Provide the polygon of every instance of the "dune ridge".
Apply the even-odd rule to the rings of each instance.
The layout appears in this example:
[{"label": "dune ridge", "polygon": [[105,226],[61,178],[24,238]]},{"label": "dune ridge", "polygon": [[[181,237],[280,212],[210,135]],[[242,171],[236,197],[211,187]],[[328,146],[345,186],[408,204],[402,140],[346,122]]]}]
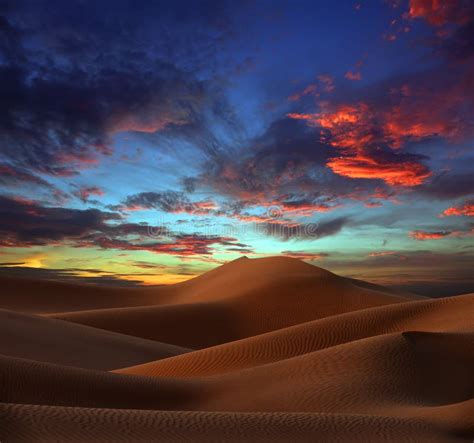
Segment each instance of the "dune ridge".
[{"label": "dune ridge", "polygon": [[[168,302],[155,306],[126,307],[50,314],[52,317],[130,335],[196,349],[212,346],[256,335],[316,319],[361,309],[404,302],[419,298],[414,295],[398,294],[375,285],[368,286],[355,284],[352,280],[340,277],[327,271],[297,260],[279,257],[253,260],[242,258],[176,286],[176,290]],[[184,323],[188,326],[176,331],[173,325]]]},{"label": "dune ridge", "polygon": [[[119,289],[115,302],[112,288],[99,296],[101,304],[109,296],[110,306],[94,305],[91,298],[81,303],[76,298],[83,289],[71,293],[68,307],[65,293],[49,293],[44,301],[36,294],[28,312],[0,310],[0,381],[0,441],[301,441],[430,442],[473,441],[474,429],[474,294],[438,299],[429,299],[387,290],[379,286],[347,279],[294,259],[280,258],[250,259],[243,258],[171,288],[137,289],[137,299]],[[7,302],[13,305],[14,296],[9,293]]]}]

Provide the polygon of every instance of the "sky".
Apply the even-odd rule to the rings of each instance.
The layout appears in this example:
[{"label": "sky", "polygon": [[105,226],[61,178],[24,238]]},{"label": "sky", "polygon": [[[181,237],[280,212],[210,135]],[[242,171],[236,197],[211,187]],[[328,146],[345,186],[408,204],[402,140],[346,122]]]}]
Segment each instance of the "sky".
[{"label": "sky", "polygon": [[0,0],[0,274],[129,286],[178,283],[243,255],[254,258],[281,254],[302,259],[339,274],[436,296],[474,291],[473,270],[474,200],[474,2],[467,0],[216,1]]}]

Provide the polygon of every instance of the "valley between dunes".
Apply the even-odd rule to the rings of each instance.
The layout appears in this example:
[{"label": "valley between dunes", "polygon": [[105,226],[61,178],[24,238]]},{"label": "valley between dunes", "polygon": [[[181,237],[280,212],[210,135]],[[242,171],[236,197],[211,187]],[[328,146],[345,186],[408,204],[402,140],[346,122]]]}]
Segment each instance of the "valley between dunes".
[{"label": "valley between dunes", "polygon": [[229,441],[388,442],[472,442],[474,438],[474,294],[434,299],[395,291],[365,282],[345,278],[298,260],[284,257],[256,259],[241,258],[188,281],[170,286],[134,289],[101,288],[46,281],[30,281],[1,278],[0,307],[0,442],[178,441],[224,442]]}]

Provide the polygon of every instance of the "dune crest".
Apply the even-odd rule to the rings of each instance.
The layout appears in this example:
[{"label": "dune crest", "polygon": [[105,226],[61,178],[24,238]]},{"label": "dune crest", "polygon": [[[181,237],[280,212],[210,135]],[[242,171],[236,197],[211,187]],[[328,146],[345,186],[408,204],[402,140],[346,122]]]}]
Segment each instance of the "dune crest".
[{"label": "dune crest", "polygon": [[64,293],[66,286],[44,283],[36,294],[26,295],[27,282],[18,288],[18,301],[12,292],[1,301],[1,306],[10,306],[11,310],[0,310],[0,378],[2,382],[0,406],[0,440],[11,441],[269,441],[358,441],[371,442],[468,441],[474,439],[474,294],[441,299],[430,299],[393,291],[368,283],[347,279],[295,259],[272,257],[261,259],[242,258],[186,282],[169,287],[131,290],[102,289],[95,298],[82,287]]}]

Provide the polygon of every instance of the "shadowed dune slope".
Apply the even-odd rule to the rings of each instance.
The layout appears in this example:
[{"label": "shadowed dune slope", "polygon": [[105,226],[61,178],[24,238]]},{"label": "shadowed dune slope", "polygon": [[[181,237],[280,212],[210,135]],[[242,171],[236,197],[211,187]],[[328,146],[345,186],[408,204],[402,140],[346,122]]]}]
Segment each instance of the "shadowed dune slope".
[{"label": "shadowed dune slope", "polygon": [[185,410],[244,412],[302,412],[394,417],[399,418],[417,418],[441,424],[448,422],[454,426],[453,431],[457,434],[467,434],[472,431],[474,379],[474,333],[441,333],[405,332],[367,338],[266,365],[228,374],[196,379],[156,378],[121,375],[62,366],[8,357],[0,358],[0,376],[4,382],[2,401],[6,403],[69,406],[115,409]]},{"label": "shadowed dune slope", "polygon": [[266,364],[367,337],[399,331],[418,330],[435,332],[448,331],[474,331],[474,314],[469,316],[469,312],[474,312],[474,294],[442,299],[430,299],[357,311],[304,323],[263,334],[155,362],[151,362],[138,366],[119,370],[116,372],[152,376],[170,376],[187,377],[213,375]]},{"label": "shadowed dune slope", "polygon": [[447,428],[441,427],[427,420],[346,414],[306,413],[236,413],[214,412],[129,410],[80,408],[76,407],[45,406],[14,404],[0,404],[0,432],[7,441],[27,441],[112,442],[189,441],[206,443],[228,441],[273,442],[293,442],[298,441],[317,442],[390,442],[394,443],[407,442],[417,442],[444,443],[463,441],[462,436],[454,436]]},{"label": "shadowed dune slope", "polygon": [[[398,295],[375,285],[368,287],[356,284],[351,280],[339,277],[327,271],[294,259],[273,257],[253,260],[242,258],[175,287],[174,297],[177,303],[150,307],[121,308],[54,314],[57,318],[135,336],[193,348],[202,348],[244,338],[320,318],[372,307],[405,302],[413,299],[406,295]],[[186,324],[187,328],[172,328],[177,324]]]},{"label": "shadowed dune slope", "polygon": [[[86,304],[74,299],[82,292],[34,298],[43,316],[0,310],[0,441],[203,441],[440,442],[473,441],[474,431],[474,294],[442,299],[427,299],[386,290],[376,285],[343,278],[294,259],[268,258],[255,260],[240,259],[187,282],[164,289],[154,288],[137,291],[136,305],[118,306],[122,292],[99,295],[100,303],[119,297],[108,307],[75,311],[78,306],[92,306],[92,293]],[[67,296],[71,305],[61,313],[54,313],[59,298],[65,308]]]},{"label": "shadowed dune slope", "polygon": [[0,299],[0,309],[41,314],[67,311],[71,312],[84,310],[131,306],[139,306],[159,303],[169,298],[169,288],[165,286],[150,288],[128,288],[104,287],[95,285],[77,284],[46,280],[23,279],[1,276],[0,283],[2,290],[2,295]]},{"label": "shadowed dune slope", "polygon": [[191,350],[167,344],[155,342],[63,321],[10,311],[0,310],[0,354],[82,368],[107,370],[148,361],[154,358],[159,359],[177,355]]}]

